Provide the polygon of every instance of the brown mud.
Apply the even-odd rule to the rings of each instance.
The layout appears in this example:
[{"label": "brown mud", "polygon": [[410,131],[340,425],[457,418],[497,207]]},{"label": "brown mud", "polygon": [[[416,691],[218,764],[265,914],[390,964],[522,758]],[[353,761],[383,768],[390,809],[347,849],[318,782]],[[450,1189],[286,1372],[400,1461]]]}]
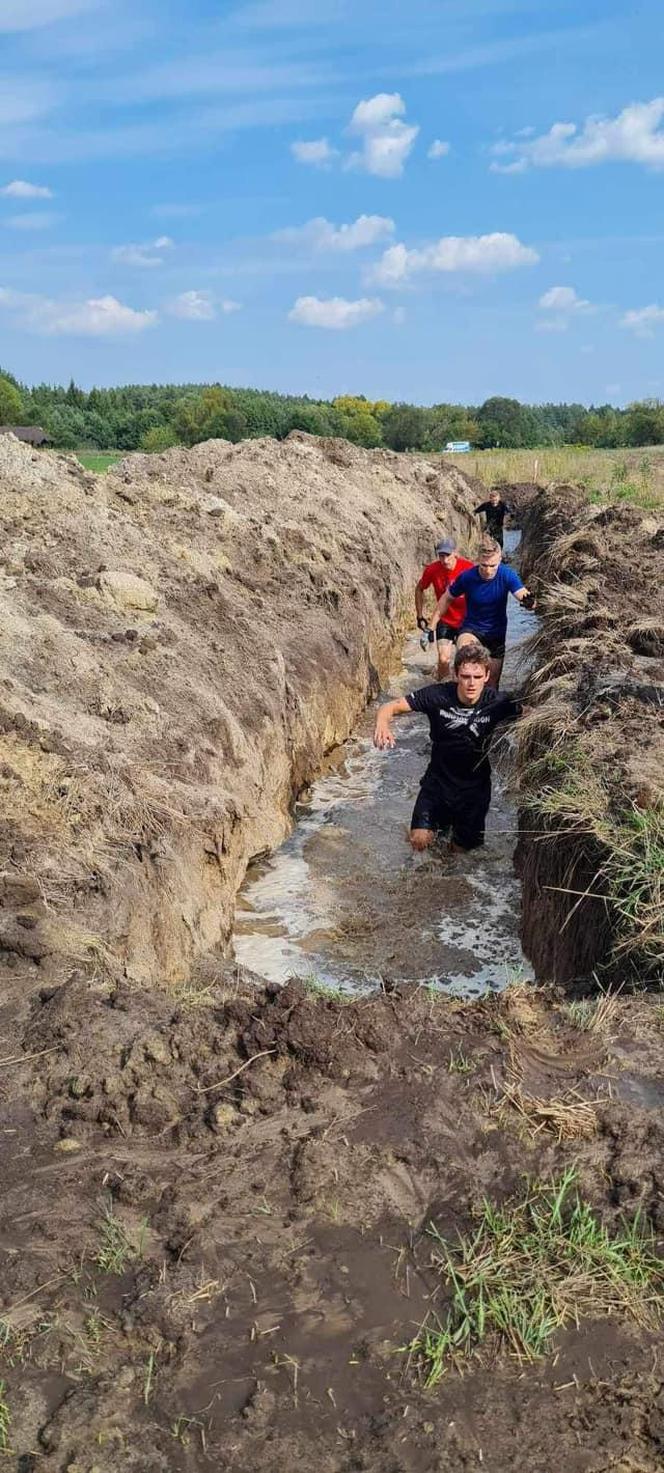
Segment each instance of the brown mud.
[{"label": "brown mud", "polygon": [[[24,1041],[27,1057],[3,1103],[6,1166],[3,1214],[3,1371],[15,1469],[66,1473],[183,1470],[323,1469],[327,1473],[433,1473],[471,1469],[658,1470],[664,1453],[664,1393],[653,1334],[619,1318],[585,1323],[559,1337],[555,1359],[522,1367],[505,1352],[448,1374],[436,1391],[426,1391],[404,1349],[431,1308],[430,1223],[450,1237],[468,1229],[484,1196],[500,1204],[530,1176],[549,1176],[576,1162],[582,1191],[609,1225],[640,1208],[663,1233],[662,1012],[651,999],[621,999],[603,1031],[578,1031],[561,996],[522,987],[474,1004],[455,1003],[417,988],[352,1003],[310,995],[299,985],[261,987],[228,968],[178,1004],[159,992],[75,979],[33,1001]],[[591,1108],[582,1136],[561,1142],[522,1110],[571,1093]],[[100,1265],[111,1219],[126,1249],[115,1274]]]},{"label": "brown mud", "polygon": [[[448,1292],[431,1266],[431,1223],[448,1239],[471,1230],[483,1198],[502,1204],[530,1179],[548,1179],[575,1165],[581,1191],[610,1230],[640,1211],[660,1244],[664,1232],[662,1088],[664,1029],[657,995],[620,995],[589,1020],[548,979],[568,954],[548,888],[551,867],[533,876],[532,834],[522,834],[526,927],[545,982],[467,1003],[403,984],[356,1001],[265,983],[210,951],[210,937],[226,934],[233,889],[260,830],[271,845],[284,833],[293,784],[318,768],[322,749],[345,736],[397,641],[404,593],[439,513],[441,481],[411,484],[399,458],[366,456],[302,439],[288,446],[215,447],[127,464],[105,488],[49,456],[37,461],[31,488],[18,461],[5,473],[14,541],[6,568],[6,786],[0,1083],[3,1197],[0,1212],[0,1450],[11,1473],[256,1473],[468,1473],[659,1473],[664,1463],[664,1387],[655,1332],[624,1315],[583,1320],[557,1337],[554,1356],[526,1366],[497,1344],[426,1391],[419,1364],[404,1349],[434,1306],[444,1313]],[[605,561],[584,532],[566,573],[559,542],[586,514],[568,492],[540,501],[527,513],[526,552],[546,586],[546,548],[556,543],[562,578],[586,597],[567,633],[566,721],[599,634],[619,686],[600,697],[606,718],[578,726],[591,751],[651,803],[658,795],[632,702],[641,713],[662,653],[652,649],[658,528],[607,520]],[[259,599],[289,671],[290,725],[267,743],[277,686],[257,668],[254,554],[273,459],[283,522]],[[229,536],[226,622],[202,598],[211,544],[202,502],[218,475],[221,500],[248,525]],[[207,906],[197,889],[207,821],[190,801],[207,786],[238,802],[231,846],[216,844]],[[165,600],[158,617],[180,642],[171,667],[148,645],[134,654],[116,600],[132,597],[132,629],[149,617],[150,589]],[[254,705],[221,712],[202,768],[199,721],[215,680],[225,699],[244,682],[252,698],[268,686],[259,722],[250,726]],[[636,542],[650,622],[619,602],[611,561]],[[333,628],[309,550],[333,547],[326,599],[338,588],[347,650],[333,653]],[[302,622],[279,568],[287,544],[316,635],[303,651]],[[311,504],[312,465],[316,490],[334,481],[333,507],[313,509],[306,552],[295,534]],[[146,583],[102,581],[103,526],[121,570]],[[121,802],[101,760],[105,745],[124,757]],[[127,716],[117,722],[89,707],[96,683]],[[83,700],[75,651],[98,634]],[[140,827],[125,791],[135,765],[137,795],[153,804]],[[388,571],[404,524],[418,530],[396,572]],[[206,656],[208,637],[220,644],[231,619],[238,646]],[[472,488],[446,487],[462,523]],[[119,629],[134,663],[115,669]],[[182,921],[181,897],[194,887],[197,902]],[[168,714],[153,729],[150,699]],[[369,571],[354,564],[356,537]],[[283,765],[289,736],[298,761]],[[194,569],[180,580],[174,558]]]}]

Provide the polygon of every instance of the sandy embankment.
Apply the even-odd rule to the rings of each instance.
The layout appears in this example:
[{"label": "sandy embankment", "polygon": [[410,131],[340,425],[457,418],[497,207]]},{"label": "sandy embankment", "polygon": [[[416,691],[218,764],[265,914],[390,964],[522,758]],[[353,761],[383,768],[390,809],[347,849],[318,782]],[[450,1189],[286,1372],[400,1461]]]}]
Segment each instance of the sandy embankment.
[{"label": "sandy embankment", "polygon": [[419,568],[442,527],[468,546],[474,491],[459,470],[297,434],[287,441],[215,442],[154,457],[131,456],[106,477],[87,475],[72,458],[36,453],[5,436],[0,441],[2,504],[2,700],[0,706],[3,907],[0,941],[15,965],[60,978],[63,961],[90,963],[134,980],[162,983],[185,975],[196,955],[228,937],[234,895],[250,856],[276,844],[287,830],[292,795],[317,770],[323,753],[342,740],[390,665]]}]

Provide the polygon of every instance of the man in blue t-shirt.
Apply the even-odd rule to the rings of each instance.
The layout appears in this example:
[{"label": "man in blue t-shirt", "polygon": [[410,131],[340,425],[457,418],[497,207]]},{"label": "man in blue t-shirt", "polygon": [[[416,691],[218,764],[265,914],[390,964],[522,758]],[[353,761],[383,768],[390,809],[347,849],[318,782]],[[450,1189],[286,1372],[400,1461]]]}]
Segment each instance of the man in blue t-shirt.
[{"label": "man in blue t-shirt", "polygon": [[457,577],[438,602],[429,626],[435,628],[439,620],[444,619],[448,605],[452,598],[462,595],[466,598],[466,614],[458,639],[458,648],[462,648],[463,644],[478,641],[489,651],[491,658],[490,684],[498,689],[504,659],[507,624],[507,600],[510,592],[523,607],[532,610],[535,606],[535,598],[524,585],[516,570],[502,564],[502,550],[494,539],[484,538],[481,545],[478,564]]}]

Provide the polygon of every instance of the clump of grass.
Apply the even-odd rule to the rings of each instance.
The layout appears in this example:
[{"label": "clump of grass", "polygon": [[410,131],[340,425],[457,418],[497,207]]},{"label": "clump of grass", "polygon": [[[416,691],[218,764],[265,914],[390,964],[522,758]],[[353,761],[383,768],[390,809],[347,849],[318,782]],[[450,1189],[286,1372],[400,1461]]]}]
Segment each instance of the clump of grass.
[{"label": "clump of grass", "polygon": [[353,1000],[349,993],[343,991],[340,986],[333,983],[329,983],[319,977],[314,973],[308,973],[297,978],[306,991],[315,996],[327,999],[331,999],[341,1002],[348,1002]]},{"label": "clump of grass", "polygon": [[105,1273],[122,1274],[130,1262],[141,1255],[146,1224],[142,1224],[139,1244],[133,1242],[121,1221],[115,1216],[111,1205],[105,1211],[100,1223],[100,1244],[94,1260],[98,1267]]},{"label": "clump of grass", "polygon": [[6,1397],[5,1381],[0,1380],[0,1452],[4,1453],[10,1451],[10,1433],[11,1417]]},{"label": "clump of grass", "polygon": [[643,1326],[654,1327],[661,1316],[664,1261],[656,1255],[653,1237],[639,1214],[612,1236],[577,1192],[575,1168],[570,1168],[557,1180],[530,1183],[522,1197],[500,1208],[484,1201],[475,1233],[450,1245],[432,1224],[429,1230],[434,1242],[432,1261],[452,1299],[445,1315],[425,1323],[408,1349],[422,1364],[427,1387],[435,1387],[451,1363],[489,1349],[505,1348],[522,1361],[533,1361],[551,1352],[557,1332],[587,1316],[595,1318],[618,1312],[630,1316]]},{"label": "clump of grass", "polygon": [[458,1045],[456,1050],[451,1052],[449,1057],[447,1069],[449,1074],[467,1075],[473,1072],[475,1066],[473,1061],[464,1054],[461,1045]]}]

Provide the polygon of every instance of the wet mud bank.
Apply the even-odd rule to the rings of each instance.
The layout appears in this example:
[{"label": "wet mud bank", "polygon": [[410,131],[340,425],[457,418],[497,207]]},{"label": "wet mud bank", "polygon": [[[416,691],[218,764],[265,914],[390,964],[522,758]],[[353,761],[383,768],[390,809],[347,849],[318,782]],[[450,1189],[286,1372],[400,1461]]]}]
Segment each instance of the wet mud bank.
[{"label": "wet mud bank", "polygon": [[664,896],[661,889],[664,854],[664,526],[661,519],[624,505],[593,506],[574,488],[554,486],[526,500],[522,513],[524,574],[538,590],[543,617],[533,653],[536,668],[530,685],[531,712],[519,728],[518,763],[524,796],[517,861],[523,889],[523,942],[540,980],[660,985],[664,977]]}]

